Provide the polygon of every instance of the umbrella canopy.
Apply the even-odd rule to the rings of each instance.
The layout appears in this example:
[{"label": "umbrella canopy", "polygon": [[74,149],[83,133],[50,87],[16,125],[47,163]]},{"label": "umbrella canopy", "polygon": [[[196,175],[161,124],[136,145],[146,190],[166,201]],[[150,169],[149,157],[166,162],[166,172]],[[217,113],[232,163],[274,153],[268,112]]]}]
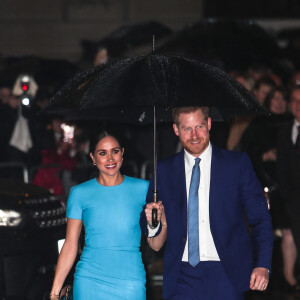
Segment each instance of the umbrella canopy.
[{"label": "umbrella canopy", "polygon": [[156,106],[157,121],[170,121],[170,110],[177,106],[211,106],[213,120],[221,120],[240,115],[264,112],[263,108],[252,94],[225,72],[218,68],[184,57],[171,57],[152,54],[146,56],[136,57],[114,61],[103,66],[93,68],[76,76],[57,92],[51,100],[45,111],[50,112],[62,112],[75,118],[84,119],[115,120],[122,122],[139,122],[144,123],[153,122],[153,106]]}]

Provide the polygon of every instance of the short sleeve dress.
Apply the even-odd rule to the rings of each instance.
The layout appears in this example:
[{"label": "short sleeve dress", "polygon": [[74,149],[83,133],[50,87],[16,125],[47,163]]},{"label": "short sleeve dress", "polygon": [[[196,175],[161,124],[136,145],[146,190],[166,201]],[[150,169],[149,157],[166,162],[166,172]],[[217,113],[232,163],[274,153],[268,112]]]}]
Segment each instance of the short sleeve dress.
[{"label": "short sleeve dress", "polygon": [[140,214],[145,203],[149,182],[145,180],[124,176],[124,181],[120,184],[116,186],[102,186],[95,178],[72,188],[67,203],[67,218],[82,220],[85,230],[85,245],[79,261],[76,267],[74,278],[74,300],[81,300],[89,299],[100,300],[145,299],[145,272],[141,257],[140,248],[141,231],[139,224]]}]

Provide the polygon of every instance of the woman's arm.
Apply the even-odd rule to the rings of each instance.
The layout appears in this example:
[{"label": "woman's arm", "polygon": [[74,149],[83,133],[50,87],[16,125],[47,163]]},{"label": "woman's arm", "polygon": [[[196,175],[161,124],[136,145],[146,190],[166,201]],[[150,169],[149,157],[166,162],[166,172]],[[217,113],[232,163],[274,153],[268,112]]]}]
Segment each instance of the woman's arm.
[{"label": "woman's arm", "polygon": [[58,259],[55,275],[50,295],[50,299],[59,299],[59,294],[62,287],[66,278],[72,267],[76,258],[78,249],[78,242],[82,226],[82,220],[71,219],[67,218],[67,227],[66,238]]},{"label": "woman's arm", "polygon": [[147,240],[149,245],[153,250],[158,251],[162,248],[167,237],[167,225],[165,213],[163,204],[159,201],[158,203],[154,203],[154,202],[146,204],[145,213],[148,225],[151,227],[152,223],[152,209],[155,208],[157,209],[157,218],[160,223],[161,229],[160,233],[156,236],[152,237],[148,237]]}]

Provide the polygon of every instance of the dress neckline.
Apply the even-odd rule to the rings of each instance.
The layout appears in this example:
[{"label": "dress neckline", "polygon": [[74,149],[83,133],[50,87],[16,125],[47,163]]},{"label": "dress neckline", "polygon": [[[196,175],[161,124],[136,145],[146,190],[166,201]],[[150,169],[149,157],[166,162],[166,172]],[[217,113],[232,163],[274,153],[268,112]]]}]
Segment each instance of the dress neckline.
[{"label": "dress neckline", "polygon": [[116,185],[109,186],[103,185],[102,184],[98,182],[97,178],[94,178],[95,181],[97,185],[101,186],[99,187],[108,188],[112,188],[121,186],[126,180],[127,176],[125,175],[123,175],[124,178],[122,182]]}]

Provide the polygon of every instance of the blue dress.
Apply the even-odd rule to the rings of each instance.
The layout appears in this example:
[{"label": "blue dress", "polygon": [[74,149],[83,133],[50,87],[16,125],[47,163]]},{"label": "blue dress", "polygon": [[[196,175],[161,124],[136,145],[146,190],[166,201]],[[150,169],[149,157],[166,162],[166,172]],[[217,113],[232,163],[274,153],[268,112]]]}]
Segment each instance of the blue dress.
[{"label": "blue dress", "polygon": [[109,300],[136,299],[143,300],[146,298],[145,294],[145,272],[141,257],[140,248],[141,231],[139,224],[140,214],[145,203],[147,190],[149,183],[148,181],[125,176],[123,182],[116,186],[103,186],[99,184],[96,178],[78,185],[72,188],[67,203],[67,218],[82,220],[85,230],[85,245],[79,261],[76,267],[76,271],[74,277],[74,300],[80,300],[92,299],[95,300]]}]

